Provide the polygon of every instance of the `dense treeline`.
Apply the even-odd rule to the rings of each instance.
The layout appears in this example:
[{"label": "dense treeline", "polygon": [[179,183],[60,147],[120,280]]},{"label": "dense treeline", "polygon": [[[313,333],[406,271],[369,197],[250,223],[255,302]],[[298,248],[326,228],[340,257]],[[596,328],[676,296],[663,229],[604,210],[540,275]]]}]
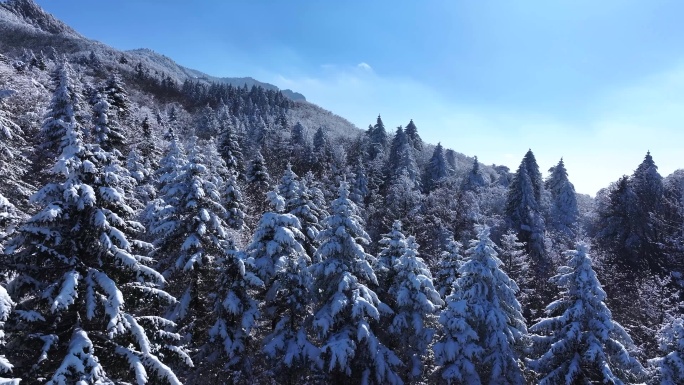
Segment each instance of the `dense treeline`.
[{"label": "dense treeline", "polygon": [[439,145],[424,144],[413,121],[390,132],[379,117],[368,129],[343,138],[322,127],[306,127],[289,117],[294,104],[277,91],[189,81],[179,86],[165,76],[144,71],[119,74],[92,55],[86,59],[26,52],[21,58],[0,57],[0,239],[0,376],[0,383],[22,379],[28,383],[354,383],[615,383],[682,383],[684,376],[680,285],[684,212],[684,176],[680,171],[662,179],[649,152],[632,175],[621,178],[590,201],[575,192],[562,159],[543,177],[532,151],[526,152],[517,170],[485,165]]}]

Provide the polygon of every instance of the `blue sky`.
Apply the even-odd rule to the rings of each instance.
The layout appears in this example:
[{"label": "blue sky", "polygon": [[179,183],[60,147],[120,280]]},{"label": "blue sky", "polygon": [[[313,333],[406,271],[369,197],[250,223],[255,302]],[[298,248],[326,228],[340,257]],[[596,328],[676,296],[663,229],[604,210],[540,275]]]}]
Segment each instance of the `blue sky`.
[{"label": "blue sky", "polygon": [[129,1],[42,0],[37,3],[84,35],[121,49],[150,48],[188,66],[216,76],[249,76],[303,93],[308,99],[364,128],[380,113],[390,130],[413,119],[424,139],[477,157],[484,163],[504,164],[515,170],[527,149],[532,148],[543,171],[563,157],[571,179],[579,192],[592,194],[624,174],[631,174],[649,149],[664,176],[684,165],[684,22],[684,2],[672,0],[459,1],[328,1],[270,0],[204,1],[149,0]]}]

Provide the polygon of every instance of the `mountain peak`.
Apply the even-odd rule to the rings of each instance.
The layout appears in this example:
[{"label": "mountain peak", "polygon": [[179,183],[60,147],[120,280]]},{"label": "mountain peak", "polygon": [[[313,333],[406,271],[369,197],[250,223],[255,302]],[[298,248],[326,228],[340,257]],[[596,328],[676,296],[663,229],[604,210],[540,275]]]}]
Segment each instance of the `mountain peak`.
[{"label": "mountain peak", "polygon": [[7,0],[3,2],[0,0],[0,6],[4,7],[17,16],[25,22],[42,31],[52,34],[67,34],[79,36],[77,32],[70,27],[42,9],[41,7],[32,0]]}]

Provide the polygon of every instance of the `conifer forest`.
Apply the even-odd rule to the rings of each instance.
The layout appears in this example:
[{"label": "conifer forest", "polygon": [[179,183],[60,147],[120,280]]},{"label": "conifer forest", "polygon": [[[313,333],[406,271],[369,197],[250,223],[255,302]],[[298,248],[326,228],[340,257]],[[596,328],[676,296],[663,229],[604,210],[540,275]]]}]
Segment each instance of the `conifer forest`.
[{"label": "conifer forest", "polygon": [[419,122],[408,119],[403,127],[386,127],[381,116],[369,116],[367,129],[359,129],[341,117],[267,84],[236,84],[197,74],[150,50],[120,51],[82,36],[29,0],[0,1],[0,384],[575,384],[684,384],[684,296],[684,169],[663,177],[658,171],[656,152],[634,160],[633,173],[611,182],[594,197],[576,193],[562,158],[555,164],[538,164],[532,149],[521,155],[518,169],[481,163],[478,159],[421,139]]}]

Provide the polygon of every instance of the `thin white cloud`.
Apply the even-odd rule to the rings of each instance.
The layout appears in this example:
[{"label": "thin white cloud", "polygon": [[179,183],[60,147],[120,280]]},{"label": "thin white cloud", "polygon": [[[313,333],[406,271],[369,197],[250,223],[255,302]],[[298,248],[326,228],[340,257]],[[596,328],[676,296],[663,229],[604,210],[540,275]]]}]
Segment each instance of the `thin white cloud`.
[{"label": "thin white cloud", "polygon": [[357,67],[358,68],[365,71],[372,72],[373,70],[373,68],[368,64],[364,62],[362,62],[358,64]]}]

